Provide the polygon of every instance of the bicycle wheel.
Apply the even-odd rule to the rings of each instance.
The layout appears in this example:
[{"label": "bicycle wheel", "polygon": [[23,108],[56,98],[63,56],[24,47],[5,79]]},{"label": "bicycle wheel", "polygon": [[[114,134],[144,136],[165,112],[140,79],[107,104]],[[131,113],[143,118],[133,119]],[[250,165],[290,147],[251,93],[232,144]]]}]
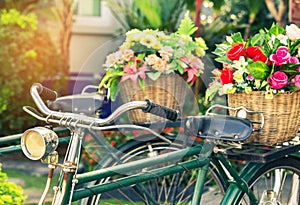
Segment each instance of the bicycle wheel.
[{"label": "bicycle wheel", "polygon": [[[296,205],[300,204],[299,184],[300,168],[300,160],[296,158],[288,156],[289,157],[282,158],[275,161],[270,162],[266,164],[250,179],[248,184],[250,190],[254,193],[258,200],[260,205]],[[247,204],[253,204],[249,199],[247,195],[243,194],[240,198],[238,204],[246,205]]]},{"label": "bicycle wheel", "polygon": [[[90,197],[89,199],[84,199],[82,204],[137,204],[137,205],[144,204],[189,204],[192,198],[193,190],[196,180],[198,171],[196,170],[184,171],[186,172],[156,178],[150,181],[134,185],[135,186],[126,187]],[[184,143],[181,141],[173,142],[172,145],[159,139],[151,139],[151,136],[142,136],[128,142],[118,150],[123,154],[119,157],[123,163],[157,155],[182,149]],[[213,164],[211,162],[206,182],[201,204],[219,204],[225,191],[224,183],[222,179]],[[111,158],[102,163],[102,168],[112,166],[118,164]],[[106,179],[104,180],[95,182],[94,184],[98,184],[111,179]],[[121,177],[125,175],[120,175]]]}]

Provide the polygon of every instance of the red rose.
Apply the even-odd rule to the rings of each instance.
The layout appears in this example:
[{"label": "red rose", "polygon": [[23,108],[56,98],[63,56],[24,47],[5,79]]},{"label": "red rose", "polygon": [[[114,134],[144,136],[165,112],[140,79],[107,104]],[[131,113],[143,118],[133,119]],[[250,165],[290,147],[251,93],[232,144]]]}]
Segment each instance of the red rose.
[{"label": "red rose", "polygon": [[220,81],[222,85],[230,83],[234,82],[233,81],[233,71],[234,73],[233,69],[229,68],[225,68],[221,71],[220,80]]},{"label": "red rose", "polygon": [[246,54],[244,47],[244,44],[242,43],[238,43],[234,44],[232,48],[228,50],[226,54],[229,59],[233,61],[234,60],[240,60],[238,59],[242,56],[245,56]]},{"label": "red rose", "polygon": [[256,62],[257,61],[266,62],[267,58],[267,56],[263,54],[263,52],[261,51],[259,46],[251,46],[246,49],[247,58],[248,57],[252,59],[252,60]]}]

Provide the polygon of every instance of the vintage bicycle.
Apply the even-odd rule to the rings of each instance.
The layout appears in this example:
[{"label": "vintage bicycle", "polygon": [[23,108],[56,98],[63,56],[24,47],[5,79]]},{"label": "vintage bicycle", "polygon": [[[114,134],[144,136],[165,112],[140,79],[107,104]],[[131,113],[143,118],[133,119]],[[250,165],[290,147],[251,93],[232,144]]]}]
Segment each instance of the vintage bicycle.
[{"label": "vintage bicycle", "polygon": [[[60,168],[59,178],[54,189],[53,204],[72,204],[77,202],[82,204],[207,204],[206,196],[210,195],[211,204],[299,204],[299,189],[300,159],[298,153],[300,146],[297,140],[278,147],[269,147],[253,146],[241,143],[247,139],[254,130],[262,128],[263,124],[263,115],[243,108],[231,108],[217,105],[226,109],[232,109],[236,111],[237,116],[217,115],[211,113],[213,106],[205,116],[191,116],[181,119],[178,111],[161,106],[149,101],[136,101],[123,104],[107,117],[100,118],[92,114],[98,110],[97,101],[101,102],[103,96],[94,93],[56,98],[56,92],[44,87],[40,84],[34,84],[31,88],[31,95],[38,109],[28,106],[24,107],[25,111],[34,117],[49,124],[62,126],[70,129],[71,135],[65,157],[61,162],[58,157],[56,150],[59,140],[57,135],[49,126],[32,128],[24,132],[21,141],[22,151],[30,160],[40,160],[49,166],[48,180],[39,204],[43,204],[45,198],[49,190],[54,170]],[[85,137],[86,133],[90,133],[100,146],[94,149],[104,149],[107,155],[93,171],[81,173],[79,167]],[[114,121],[128,111],[134,109],[139,109],[169,119],[166,123],[160,123],[149,125],[119,124]],[[118,149],[114,149],[98,131],[115,130],[143,130],[146,134],[128,141]],[[184,127],[184,133],[174,135],[158,133],[164,127]],[[262,117],[262,122],[251,122],[245,117],[249,114],[258,114]],[[77,100],[81,105],[85,105],[86,109],[69,110]],[[91,98],[95,104],[88,107]],[[237,161],[242,163],[233,163]]]}]

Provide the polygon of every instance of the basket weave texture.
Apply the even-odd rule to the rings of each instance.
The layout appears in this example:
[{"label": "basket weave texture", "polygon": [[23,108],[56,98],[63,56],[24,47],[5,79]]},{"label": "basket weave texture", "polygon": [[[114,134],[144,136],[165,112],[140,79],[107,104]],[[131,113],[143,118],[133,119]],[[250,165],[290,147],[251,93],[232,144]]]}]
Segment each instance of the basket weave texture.
[{"label": "basket weave texture", "polygon": [[[295,137],[299,129],[300,124],[300,120],[298,120],[300,112],[300,92],[286,92],[276,96],[272,100],[268,99],[265,99],[265,92],[261,91],[256,91],[249,94],[243,93],[228,94],[228,106],[232,107],[236,107],[243,106],[250,110],[254,111],[263,112],[265,121],[263,122],[265,123],[263,129],[258,132],[253,132],[246,142],[257,144],[266,145],[273,145],[281,143],[290,140]],[[259,115],[253,115],[249,117],[251,121],[260,122],[261,120]],[[232,111],[230,114],[233,115]]]},{"label": "basket weave texture", "polygon": [[[173,75],[164,75],[160,76],[158,80],[153,81],[148,78],[145,81],[145,90],[142,90],[138,83],[134,83],[130,80],[127,80],[121,83],[120,84],[121,97],[124,102],[139,101],[148,99],[154,103],[166,106],[174,109],[181,110],[182,106],[183,106],[186,93],[186,83],[181,76],[175,74]],[[167,120],[149,113],[145,113],[140,110],[133,110],[129,112],[129,119],[134,123],[139,123],[137,124],[146,123],[150,123],[164,121]]]}]

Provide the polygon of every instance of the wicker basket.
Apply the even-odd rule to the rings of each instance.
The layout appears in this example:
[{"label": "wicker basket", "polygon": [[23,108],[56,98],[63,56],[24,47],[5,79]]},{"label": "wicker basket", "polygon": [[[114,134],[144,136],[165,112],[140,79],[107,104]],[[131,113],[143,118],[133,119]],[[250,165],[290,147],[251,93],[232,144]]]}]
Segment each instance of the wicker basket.
[{"label": "wicker basket", "polygon": [[[245,106],[247,109],[255,111],[263,112],[265,120],[264,128],[258,132],[254,132],[246,142],[255,143],[265,145],[273,145],[281,143],[287,141],[291,139],[295,136],[298,131],[300,124],[300,120],[298,120],[300,112],[299,105],[300,107],[300,92],[286,92],[275,97],[271,100],[265,99],[265,92],[256,91],[249,94],[244,93],[228,94],[228,106],[233,107]],[[256,121],[260,121],[259,116],[254,114],[250,120]]]},{"label": "wicker basket", "polygon": [[[155,103],[166,106],[170,108],[177,109],[181,110],[182,106],[183,106],[186,93],[187,84],[182,78],[181,76],[173,74],[175,75],[162,75],[158,80],[154,81],[147,78],[145,81],[145,90],[143,91],[139,85],[134,83],[130,80],[126,80],[120,84],[120,88],[122,100],[125,102],[148,99]],[[165,121],[166,119],[147,113],[145,113],[140,110],[133,110],[129,112],[129,119],[134,123],[150,123],[162,121]]]}]

